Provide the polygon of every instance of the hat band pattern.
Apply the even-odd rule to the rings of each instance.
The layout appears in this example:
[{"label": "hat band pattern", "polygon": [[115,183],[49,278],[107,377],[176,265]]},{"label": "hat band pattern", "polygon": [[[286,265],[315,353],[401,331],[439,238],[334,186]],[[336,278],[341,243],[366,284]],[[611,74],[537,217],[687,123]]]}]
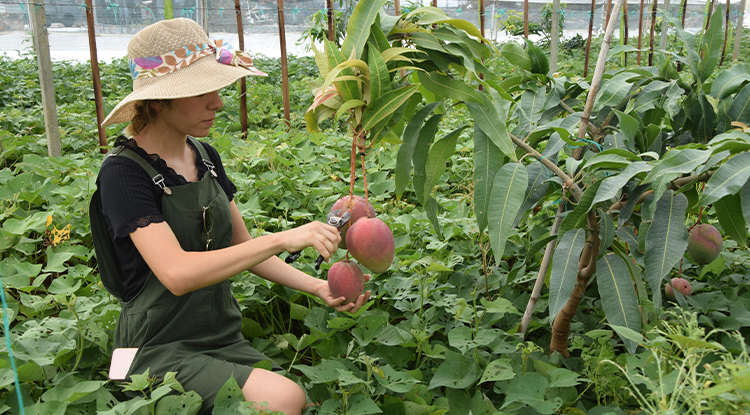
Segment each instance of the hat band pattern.
[{"label": "hat band pattern", "polygon": [[254,67],[252,58],[246,51],[235,51],[229,43],[225,43],[220,39],[214,40],[215,46],[203,43],[187,45],[163,55],[130,59],[129,64],[131,75],[133,80],[144,78],[153,78],[169,74],[187,66],[206,56],[215,54],[217,61],[223,64],[246,68],[251,72],[247,75],[267,76],[267,74],[258,70]]}]

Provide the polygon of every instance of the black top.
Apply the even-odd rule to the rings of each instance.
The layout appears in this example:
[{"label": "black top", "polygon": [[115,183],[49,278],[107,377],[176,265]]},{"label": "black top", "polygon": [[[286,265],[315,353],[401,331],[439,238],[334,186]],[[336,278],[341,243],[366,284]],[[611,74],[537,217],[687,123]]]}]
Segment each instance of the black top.
[{"label": "black top", "polygon": [[[132,299],[144,285],[151,270],[130,239],[130,234],[139,228],[165,221],[162,211],[161,198],[165,193],[160,187],[154,184],[149,174],[135,162],[125,157],[114,156],[106,159],[103,163],[97,179],[97,187],[100,189],[103,213],[123,275],[123,292],[125,301]],[[132,149],[153,166],[157,172],[163,176],[165,186],[172,187],[187,184],[187,180],[172,169],[157,154],[149,154],[137,145],[136,141],[119,136],[114,146],[124,145]],[[215,168],[218,182],[227,195],[231,202],[237,189],[227,176],[217,150],[207,143],[201,142]],[[188,139],[188,144],[193,148],[199,179],[208,171],[197,150]]]}]

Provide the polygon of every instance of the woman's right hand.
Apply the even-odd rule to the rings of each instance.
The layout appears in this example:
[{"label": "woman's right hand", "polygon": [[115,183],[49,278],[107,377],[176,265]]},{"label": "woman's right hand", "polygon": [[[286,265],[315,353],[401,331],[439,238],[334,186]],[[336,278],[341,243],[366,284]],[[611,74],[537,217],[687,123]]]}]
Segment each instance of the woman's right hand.
[{"label": "woman's right hand", "polygon": [[285,250],[290,253],[300,251],[307,247],[313,247],[327,260],[337,251],[341,236],[337,228],[331,225],[321,222],[316,221],[290,230],[281,232],[277,234],[282,237],[282,244]]}]

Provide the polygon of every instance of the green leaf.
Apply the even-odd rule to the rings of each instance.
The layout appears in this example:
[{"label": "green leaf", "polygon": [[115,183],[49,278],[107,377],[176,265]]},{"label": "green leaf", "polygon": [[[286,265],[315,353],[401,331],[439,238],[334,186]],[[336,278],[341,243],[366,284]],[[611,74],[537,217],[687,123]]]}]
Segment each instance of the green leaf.
[{"label": "green leaf", "polygon": [[745,220],[746,224],[750,225],[750,180],[744,184],[741,190],[741,201],[742,207],[741,211]]},{"label": "green leaf", "polygon": [[550,321],[554,321],[555,317],[567,302],[574,290],[577,278],[579,261],[581,253],[585,245],[586,237],[586,231],[580,228],[571,230],[563,234],[556,247],[554,253],[550,277],[549,309],[550,317]]},{"label": "green leaf", "polygon": [[520,111],[520,116],[517,135],[521,136],[525,136],[535,129],[542,115],[542,111],[544,107],[546,95],[546,86],[542,85],[523,92],[517,107]]},{"label": "green leaf", "polygon": [[409,35],[409,39],[416,45],[421,48],[426,49],[432,50],[440,52],[446,52],[439,40],[436,36],[430,33],[426,32],[417,32]]},{"label": "green leaf", "polygon": [[443,114],[435,114],[426,122],[420,131],[413,153],[412,160],[414,171],[413,184],[417,199],[424,207],[427,194],[424,193],[426,176],[425,167],[429,152],[430,146],[433,141],[442,118]]},{"label": "green leaf", "polygon": [[375,378],[382,386],[391,391],[397,393],[406,393],[412,390],[414,386],[420,382],[408,373],[403,371],[399,371],[395,369],[390,365],[386,364],[385,366],[381,366],[383,376],[376,371]]},{"label": "green leaf", "polygon": [[748,83],[736,94],[732,103],[727,112],[727,114],[732,121],[738,121],[743,123],[746,125],[750,125],[750,83]]},{"label": "green leaf", "polygon": [[348,58],[351,55],[358,60],[361,56],[371,31],[370,29],[387,0],[370,0],[358,2],[350,16],[346,31],[346,35],[341,48],[342,54]]},{"label": "green leaf", "polygon": [[604,181],[598,181],[593,184],[587,189],[584,192],[576,207],[571,211],[565,211],[566,216],[560,226],[559,233],[561,235],[574,228],[579,227],[584,227],[583,223],[585,223],[588,212],[592,209],[594,205],[593,201],[595,196],[602,185]]},{"label": "green leaf", "polygon": [[390,75],[385,62],[382,57],[380,52],[373,47],[368,48],[368,64],[370,68],[370,102],[375,102],[380,97],[391,90]]},{"label": "green leaf", "polygon": [[[348,81],[340,80],[333,83],[342,99],[346,101],[354,99],[362,99],[358,83],[357,81],[348,80]],[[326,40],[325,44],[329,70],[338,66],[347,61],[347,57],[339,51],[335,43]],[[355,72],[350,68],[341,71],[341,76],[353,76]]]},{"label": "green leaf", "polygon": [[683,60],[688,66],[691,72],[696,79],[700,79],[700,58],[695,46],[695,36],[684,30],[681,24],[677,24],[675,28],[675,32],[678,40],[682,42],[685,47],[685,54],[687,55]]},{"label": "green leaf", "polygon": [[612,199],[617,196],[618,192],[635,176],[641,173],[651,170],[652,166],[645,162],[634,162],[626,167],[621,173],[615,176],[611,176],[604,179],[593,200],[593,204]]},{"label": "green leaf", "polygon": [[612,216],[600,209],[600,230],[599,228],[600,245],[599,249],[600,255],[604,254],[613,242],[616,236],[614,222]]},{"label": "green leaf", "polygon": [[431,103],[426,105],[417,112],[409,121],[402,136],[402,145],[399,147],[394,174],[395,178],[396,194],[400,199],[410,179],[412,166],[412,159],[414,152],[424,121],[442,101]]},{"label": "green leaf", "polygon": [[469,360],[460,354],[446,350],[446,359],[437,369],[430,382],[429,390],[441,387],[445,387],[453,389],[464,389],[474,384],[479,377],[477,365],[474,359]]},{"label": "green leaf", "polygon": [[712,74],[718,63],[722,52],[724,34],[722,29],[724,16],[720,13],[714,13],[711,17],[708,27],[701,38],[701,58],[700,69],[701,81],[708,79]]},{"label": "green leaf", "polygon": [[516,377],[510,361],[512,360],[505,358],[494,360],[488,364],[479,382],[480,383],[501,381],[504,380],[510,380]]},{"label": "green leaf", "polygon": [[468,126],[464,126],[453,131],[434,143],[430,148],[425,166],[425,182],[424,195],[431,194],[433,187],[437,185],[440,178],[446,169],[446,164],[454,153],[459,134]]},{"label": "green leaf", "polygon": [[734,194],[725,196],[713,204],[716,211],[716,215],[723,230],[728,236],[738,243],[738,245],[745,249],[748,247],[747,240],[748,237],[747,224],[743,215],[736,214],[742,211],[742,199],[740,194]]},{"label": "green leaf", "polygon": [[615,76],[603,83],[603,88],[598,91],[595,103],[592,110],[593,112],[597,112],[606,107],[615,107],[626,98],[633,87],[633,83],[627,81],[630,79],[638,75],[631,72],[625,72]]},{"label": "green leaf", "polygon": [[[550,171],[538,159],[527,166],[528,179],[528,183],[524,200],[514,221],[514,227],[518,225],[526,211],[534,207],[546,194],[549,187],[549,182],[547,182],[551,175]],[[475,185],[475,199],[477,189]],[[553,157],[552,160],[557,159]]]},{"label": "green leaf", "polygon": [[332,360],[323,360],[317,366],[301,365],[294,365],[293,367],[303,373],[310,380],[312,384],[327,383],[335,382],[339,377],[340,371],[345,371],[347,370],[343,363]]},{"label": "green leaf", "polygon": [[688,242],[688,235],[685,225],[685,216],[688,204],[687,197],[683,194],[675,194],[669,189],[656,203],[653,219],[646,236],[646,248],[644,260],[645,273],[654,297],[654,305],[657,310],[661,308],[662,288],[662,280],[671,271],[674,266],[685,254]]},{"label": "green leaf", "polygon": [[702,340],[689,337],[677,334],[672,333],[665,336],[679,345],[684,348],[700,348],[714,350],[718,350],[722,351],[726,350],[722,345],[715,342],[707,342]]},{"label": "green leaf", "polygon": [[671,83],[654,80],[648,84],[640,91],[636,97],[633,110],[638,113],[643,113],[646,111],[656,108],[663,99],[664,90],[670,87]]},{"label": "green leaf", "polygon": [[359,107],[364,107],[368,104],[360,100],[354,100],[354,99],[344,103],[336,112],[334,119],[337,120],[348,111],[351,109]]},{"label": "green leaf", "polygon": [[713,203],[727,195],[738,193],[750,177],[750,152],[745,152],[736,155],[719,168],[711,178],[707,182],[701,198],[701,205],[704,206]]},{"label": "green leaf", "polygon": [[746,82],[750,81],[750,65],[747,63],[740,63],[719,73],[711,86],[711,95],[718,100],[722,100],[738,91]]},{"label": "green leaf", "polygon": [[[641,319],[638,299],[629,270],[623,259],[615,254],[610,253],[598,260],[596,267],[596,279],[606,318],[609,324],[626,327],[637,332],[641,331]],[[626,347],[630,354],[634,354],[638,344],[626,338],[622,338]]]},{"label": "green leaf", "polygon": [[521,45],[513,42],[505,42],[500,49],[501,55],[507,59],[512,64],[526,70],[530,70],[532,66],[532,60]]},{"label": "green leaf", "polygon": [[418,85],[409,85],[386,93],[375,101],[369,104],[363,114],[361,123],[364,130],[369,130],[387,117],[395,112],[402,105],[417,91]]},{"label": "green leaf", "polygon": [[473,196],[474,202],[474,210],[480,232],[484,231],[488,224],[488,215],[490,204],[490,197],[495,175],[505,162],[506,159],[502,153],[482,130],[475,125],[474,132],[474,149],[473,153],[474,165],[474,192]]},{"label": "green leaf", "polygon": [[523,374],[511,381],[506,392],[506,398],[504,403],[502,409],[514,404],[521,403],[532,408],[537,412],[544,415],[551,415],[556,413],[563,405],[563,401],[559,396],[549,400],[544,398],[549,389],[549,383],[545,377],[541,374],[536,372],[531,372]]},{"label": "green leaf", "polygon": [[531,60],[531,65],[530,72],[537,74],[545,75],[545,76],[549,74],[549,61],[547,57],[547,54],[543,51],[531,41],[525,38],[523,40],[526,42],[527,46],[526,50],[528,55]]},{"label": "green leaf", "polygon": [[466,105],[469,109],[476,125],[488,136],[497,147],[513,161],[518,160],[515,152],[515,148],[508,132],[505,123],[491,105],[487,105],[486,101],[485,105],[467,102]]},{"label": "green leaf", "polygon": [[418,75],[420,81],[426,89],[438,97],[467,102],[483,103],[482,95],[463,82],[451,78],[447,76],[434,73],[430,74],[419,72]]},{"label": "green leaf", "polygon": [[495,258],[496,263],[500,263],[504,254],[505,244],[512,231],[514,220],[523,201],[528,181],[526,167],[521,163],[516,162],[503,165],[495,176],[491,193],[488,220],[489,234]]}]

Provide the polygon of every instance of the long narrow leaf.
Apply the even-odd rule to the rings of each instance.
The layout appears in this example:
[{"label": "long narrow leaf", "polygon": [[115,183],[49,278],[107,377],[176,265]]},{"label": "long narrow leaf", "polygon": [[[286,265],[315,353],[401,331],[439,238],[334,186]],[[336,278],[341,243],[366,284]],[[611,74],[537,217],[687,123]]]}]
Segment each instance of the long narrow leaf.
[{"label": "long narrow leaf", "polygon": [[476,125],[489,137],[498,148],[512,160],[516,162],[517,158],[515,152],[515,148],[508,132],[504,121],[500,118],[499,114],[495,111],[493,106],[487,104],[465,103],[469,109]]},{"label": "long narrow leaf", "polygon": [[420,81],[425,88],[437,96],[458,101],[481,103],[483,102],[481,95],[463,82],[452,79],[446,76],[435,73],[428,74],[420,72],[418,75]]},{"label": "long narrow leaf", "polygon": [[685,225],[685,216],[688,204],[685,194],[675,194],[669,189],[656,203],[657,204],[653,219],[646,235],[646,248],[644,260],[644,265],[646,276],[652,291],[655,309],[659,310],[661,306],[661,287],[663,278],[671,271],[674,266],[684,255],[687,248],[688,234]]},{"label": "long narrow leaf", "polygon": [[742,248],[748,248],[747,240],[748,236],[747,227],[744,216],[736,213],[742,211],[742,202],[740,194],[727,195],[714,203],[717,217],[722,228],[727,235],[738,243]]},{"label": "long narrow leaf", "polygon": [[555,248],[550,276],[550,284],[549,303],[550,321],[553,321],[555,317],[566,303],[573,292],[576,283],[578,271],[579,259],[585,245],[586,233],[584,229],[573,229],[563,234]]},{"label": "long narrow leaf", "polygon": [[368,63],[370,70],[370,102],[375,102],[378,98],[391,90],[390,77],[387,66],[380,53],[375,47],[369,47],[368,52]]},{"label": "long narrow leaf", "polygon": [[446,164],[453,154],[454,154],[459,135],[468,126],[464,126],[452,131],[432,145],[429,152],[425,167],[425,194],[429,194],[433,187],[437,185],[440,178],[446,169]]},{"label": "long narrow leaf", "polygon": [[474,131],[474,149],[473,153],[474,165],[474,210],[480,232],[484,231],[488,224],[488,213],[490,206],[490,197],[495,175],[504,163],[506,158],[502,153],[482,131],[475,126]]},{"label": "long narrow leaf", "polygon": [[716,171],[706,184],[702,197],[701,204],[704,206],[713,203],[727,195],[738,193],[750,176],[750,152],[744,152],[734,156]]},{"label": "long narrow leaf", "polygon": [[[609,324],[626,327],[636,332],[641,332],[641,319],[638,299],[628,266],[622,258],[611,252],[598,260],[596,267],[596,279],[606,318]],[[630,355],[635,353],[638,343],[628,339],[621,337]]]},{"label": "long narrow leaf", "polygon": [[488,224],[491,243],[496,263],[502,261],[506,242],[512,231],[512,225],[523,200],[528,181],[526,167],[521,163],[516,162],[504,164],[495,176],[490,201]]},{"label": "long narrow leaf", "polygon": [[430,147],[438,130],[439,124],[442,118],[443,114],[435,114],[424,124],[419,133],[412,157],[412,161],[414,169],[413,185],[417,199],[422,205],[425,205],[424,185],[426,178],[425,167]]},{"label": "long narrow leaf", "polygon": [[402,136],[402,143],[398,151],[396,162],[396,167],[394,172],[397,197],[401,197],[410,178],[412,165],[412,159],[419,135],[422,129],[424,121],[441,102],[435,102],[426,105],[413,116],[406,127]]},{"label": "long narrow leaf", "polygon": [[369,0],[358,2],[354,9],[347,25],[346,33],[347,33],[342,45],[341,50],[344,56],[348,57],[353,54],[356,59],[360,58],[370,34],[370,28],[375,21],[381,10],[385,4],[387,0]]},{"label": "long narrow leaf", "polygon": [[364,130],[368,130],[397,110],[402,105],[417,91],[418,85],[409,85],[389,92],[380,97],[375,101],[369,104],[362,117],[362,126]]}]

